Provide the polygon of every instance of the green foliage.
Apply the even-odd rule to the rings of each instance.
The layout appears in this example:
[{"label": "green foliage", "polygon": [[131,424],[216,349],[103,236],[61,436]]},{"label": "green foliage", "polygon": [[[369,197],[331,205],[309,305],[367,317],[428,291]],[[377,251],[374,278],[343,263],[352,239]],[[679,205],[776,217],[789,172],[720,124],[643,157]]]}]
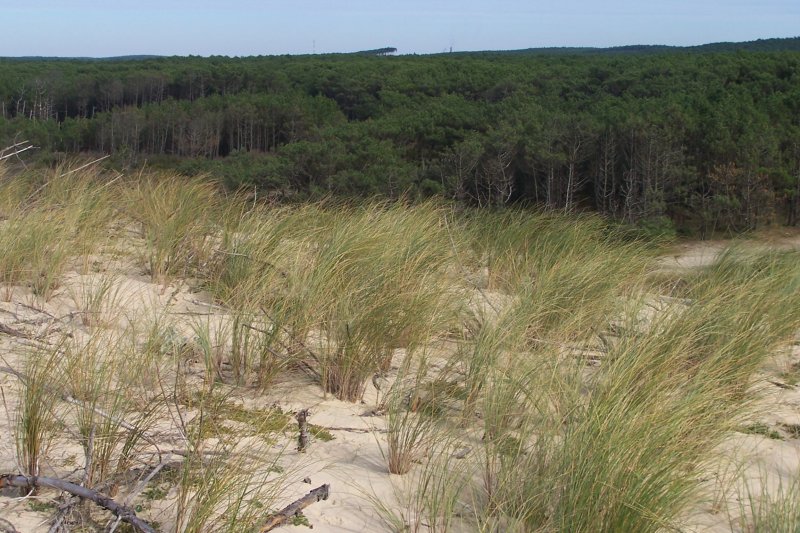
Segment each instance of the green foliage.
[{"label": "green foliage", "polygon": [[637,239],[643,242],[651,243],[672,241],[677,237],[677,233],[674,222],[666,216],[662,216],[643,220],[633,225],[628,225],[620,228],[622,234],[631,239]]},{"label": "green foliage", "polygon": [[409,197],[441,195],[471,204],[496,206],[521,201],[564,210],[593,209],[653,234],[670,234],[669,219],[677,230],[698,229],[703,233],[747,230],[779,221],[797,225],[800,208],[797,88],[800,70],[795,39],[694,47],[691,54],[676,54],[668,47],[624,47],[603,51],[585,49],[384,57],[365,55],[229,58],[145,58],[99,62],[75,60],[0,61],[0,98],[5,104],[0,124],[0,147],[21,136],[46,150],[60,152],[96,151],[113,153],[116,165],[153,164],[193,175],[212,173],[231,189],[245,188],[262,197],[289,198],[327,195]]},{"label": "green foliage", "polygon": [[49,513],[57,507],[55,503],[47,501],[32,500],[28,502],[28,507],[31,511],[39,513]]},{"label": "green foliage", "polygon": [[313,424],[309,424],[308,430],[311,435],[317,439],[323,442],[329,442],[335,440],[335,436],[331,432],[324,428]]},{"label": "green foliage", "polygon": [[293,516],[289,522],[292,526],[305,526],[309,528],[313,528],[307,517],[304,514],[300,513]]},{"label": "green foliage", "polygon": [[[798,427],[749,425],[754,380],[766,359],[794,339],[800,323],[800,251],[733,246],[705,267],[665,272],[653,263],[655,247],[597,215],[510,209],[452,209],[438,202],[371,201],[354,206],[331,201],[274,207],[242,194],[229,197],[200,179],[184,182],[159,176],[116,182],[110,199],[94,193],[111,189],[107,183],[31,172],[0,182],[0,207],[14,231],[1,235],[8,247],[4,280],[13,289],[25,277],[12,277],[27,250],[12,245],[33,229],[44,244],[52,242],[51,220],[71,222],[64,234],[77,253],[99,253],[97,234],[139,223],[140,241],[122,231],[118,242],[141,252],[166,276],[197,275],[215,301],[211,312],[181,319],[166,293],[142,316],[112,291],[119,279],[110,276],[85,290],[86,309],[120,308],[108,327],[72,322],[57,342],[40,342],[28,353],[11,353],[22,364],[11,413],[17,462],[24,473],[36,474],[54,459],[46,454],[53,439],[81,447],[88,460],[85,483],[96,487],[131,469],[155,436],[182,435],[181,466],[168,465],[143,498],[169,497],[178,531],[254,530],[284,492],[280,474],[297,482],[290,461],[280,465],[274,451],[294,441],[295,423],[257,392],[244,386],[267,387],[276,373],[300,368],[316,378],[323,391],[356,403],[369,391],[385,414],[385,427],[375,427],[391,473],[406,474],[409,491],[401,509],[384,500],[378,503],[383,519],[398,529],[513,531],[660,531],[672,529],[707,488],[707,473],[733,431],[797,438]],[[761,495],[744,507],[741,521],[771,530],[796,521],[796,487]],[[723,183],[741,179],[737,166],[712,169]],[[321,442],[333,439],[332,430],[312,425],[309,432]],[[119,221],[110,219],[108,203],[125,198]],[[493,136],[495,157],[503,146],[502,135]],[[77,466],[73,452],[57,468]],[[787,381],[798,370],[788,362]],[[569,155],[554,148],[553,159]]]},{"label": "green foliage", "polygon": [[738,430],[742,433],[758,435],[762,435],[770,439],[777,440],[783,440],[782,435],[777,431],[772,429],[767,425],[763,423],[754,423],[749,425],[743,426]]}]

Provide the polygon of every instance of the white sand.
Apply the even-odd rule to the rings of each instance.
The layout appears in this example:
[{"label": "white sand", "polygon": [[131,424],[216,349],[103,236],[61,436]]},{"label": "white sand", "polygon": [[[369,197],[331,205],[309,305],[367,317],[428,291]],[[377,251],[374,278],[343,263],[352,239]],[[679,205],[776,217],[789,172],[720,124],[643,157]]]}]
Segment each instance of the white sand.
[{"label": "white sand", "polygon": [[[310,423],[329,428],[336,439],[328,442],[313,439],[307,454],[298,454],[290,444],[280,462],[288,467],[287,489],[275,507],[281,507],[325,482],[331,484],[331,499],[310,505],[304,512],[316,532],[369,532],[391,531],[376,509],[376,501],[402,515],[401,492],[411,478],[389,475],[382,450],[386,447],[384,434],[385,420],[380,416],[369,416],[380,396],[370,383],[362,403],[348,403],[324,397],[319,386],[298,375],[281,377],[266,395],[246,390],[233,396],[247,408],[262,408],[277,405],[287,412],[310,408]],[[800,347],[784,355],[763,373],[764,400],[756,420],[781,431],[785,440],[774,440],[758,435],[733,434],[723,446],[732,461],[746,461],[747,476],[755,480],[763,479],[766,472],[770,489],[795,478],[800,470],[800,439],[785,432],[779,424],[800,424],[800,391],[796,386],[778,387],[769,381],[782,382],[781,371],[800,361]],[[115,278],[112,317],[106,327],[120,330],[157,310],[166,311],[180,335],[190,335],[192,319],[226,320],[225,314],[209,303],[207,295],[193,291],[188,284],[162,286],[151,282],[125,255],[97,256],[95,264],[107,266]],[[74,297],[78,287],[101,277],[104,273],[80,274],[75,270],[65,274],[62,286],[49,302],[40,302],[25,289],[16,289],[8,302],[0,302],[0,322],[38,338],[56,340],[65,330],[84,337],[89,330],[82,325]],[[722,490],[736,477],[728,465],[720,465],[707,482],[709,501],[700,502],[686,519],[686,531],[711,532],[732,531],[724,506],[737,507],[736,489]],[[49,503],[57,496],[53,491],[43,491],[38,499],[20,498],[16,490],[0,494],[0,515],[22,532],[47,531],[53,511],[33,511],[32,502]],[[16,472],[12,427],[19,384],[15,377],[0,372],[0,384],[7,411],[0,416],[0,472]],[[83,462],[81,447],[60,438],[51,449],[42,474],[75,477]],[[663,268],[689,268],[709,264],[723,248],[723,243],[682,244],[676,252],[660,261]],[[18,339],[0,334],[0,365],[23,369],[24,348]],[[142,517],[169,524],[168,501],[148,502]],[[483,297],[472,297],[470,305],[491,315],[493,306],[507,305],[507,297],[491,292],[489,307]],[[162,420],[164,449],[180,446],[170,419]],[[286,530],[308,531],[304,526],[286,526]],[[194,371],[203,372],[199,361]]]}]

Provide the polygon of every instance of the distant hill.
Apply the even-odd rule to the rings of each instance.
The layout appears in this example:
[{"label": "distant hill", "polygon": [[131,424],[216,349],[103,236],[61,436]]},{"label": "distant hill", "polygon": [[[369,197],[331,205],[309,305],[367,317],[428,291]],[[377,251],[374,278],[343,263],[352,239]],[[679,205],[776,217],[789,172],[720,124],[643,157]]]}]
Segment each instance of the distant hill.
[{"label": "distant hill", "polygon": [[[722,42],[691,46],[647,45],[629,45],[613,47],[544,47],[510,50],[463,51],[431,54],[435,56],[446,55],[537,55],[542,56],[575,55],[587,56],[592,55],[644,55],[666,53],[711,53],[745,51],[752,52],[765,52],[800,51],[800,36],[796,37],[761,39],[743,42]],[[109,57],[59,57],[38,56],[0,57],[1,60],[22,61],[93,61],[102,62],[125,61],[140,61],[166,58],[171,56],[151,55],[125,55]],[[391,47],[347,53],[322,55],[371,55],[375,56],[394,55],[398,49]]]},{"label": "distant hill", "polygon": [[477,53],[527,54],[534,55],[635,55],[665,53],[674,52],[703,53],[734,52],[738,51],[761,52],[800,51],[800,37],[792,37],[790,38],[775,38],[741,42],[722,42],[691,46],[647,45],[629,45],[603,48],[593,47],[546,47],[490,52],[457,52],[466,54]]},{"label": "distant hill", "polygon": [[383,56],[393,54],[397,52],[397,48],[391,47],[387,47],[378,49],[359,51],[354,54],[361,55],[372,55]]}]

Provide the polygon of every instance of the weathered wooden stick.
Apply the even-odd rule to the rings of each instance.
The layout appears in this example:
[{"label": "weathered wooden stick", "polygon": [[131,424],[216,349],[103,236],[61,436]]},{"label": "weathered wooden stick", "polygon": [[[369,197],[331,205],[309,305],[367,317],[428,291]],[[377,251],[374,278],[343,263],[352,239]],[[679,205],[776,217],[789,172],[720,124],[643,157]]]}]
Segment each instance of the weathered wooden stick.
[{"label": "weathered wooden stick", "polygon": [[20,372],[10,367],[0,367],[0,373],[4,373],[12,375],[18,378],[24,384],[26,381],[26,376]]},{"label": "weathered wooden stick", "polygon": [[[104,160],[111,156],[109,154],[94,160],[79,167],[66,172],[58,176],[59,178],[64,177],[78,171],[88,167],[94,164]],[[30,194],[29,198],[35,197],[37,195],[48,186],[52,182],[47,181],[37,189]],[[0,159],[3,159],[11,156],[2,156]],[[32,146],[28,148],[34,148]],[[16,155],[15,153],[10,155]]]},{"label": "weathered wooden stick", "polygon": [[75,504],[79,502],[80,498],[76,496],[71,496],[59,507],[59,511],[56,516],[48,532],[49,533],[57,533],[65,530],[62,526],[67,516],[72,510]]},{"label": "weathered wooden stick", "polygon": [[22,148],[12,153],[0,156],[0,160],[2,160],[10,158],[26,151],[34,148],[34,146],[29,146]]},{"label": "weathered wooden stick", "polygon": [[316,502],[328,499],[330,490],[330,484],[325,484],[312,490],[305,496],[287,506],[277,513],[269,517],[266,522],[261,528],[259,533],[264,533],[272,530],[288,522],[293,517],[301,513],[303,509]]},{"label": "weathered wooden stick", "polygon": [[299,427],[298,448],[297,447],[298,452],[305,453],[308,443],[308,429],[307,418],[309,413],[308,409],[304,409],[297,413],[296,418]]},{"label": "weathered wooden stick", "polygon": [[16,143],[4,148],[0,149],[0,155],[4,154],[4,153],[13,149],[19,146],[21,146],[29,143],[30,141],[26,140],[24,141],[16,142]]},{"label": "weathered wooden stick", "polygon": [[[80,501],[80,498],[73,496],[66,501],[60,508],[48,532],[49,533],[57,533],[62,530],[62,525],[68,516],[72,511],[73,507]],[[96,426],[92,424],[92,428],[88,439],[87,446],[85,450],[85,461],[84,472],[80,486],[86,487],[90,481],[92,476],[92,459]]]},{"label": "weathered wooden stick", "polygon": [[31,339],[30,335],[6,325],[0,323],[0,333],[8,335],[13,337]]},{"label": "weathered wooden stick", "polygon": [[13,302],[19,307],[23,307],[28,309],[37,313],[44,314],[48,316],[53,320],[57,320],[57,317],[43,309],[42,308],[30,305],[23,302]]},{"label": "weathered wooden stick", "polygon": [[148,523],[137,517],[134,510],[126,506],[119,504],[112,499],[95,491],[70,482],[55,478],[7,474],[0,476],[0,489],[7,487],[31,488],[44,487],[64,491],[83,499],[89,500],[113,513],[125,522],[130,524],[136,529],[145,533],[155,533],[155,531]]},{"label": "weathered wooden stick", "polygon": [[319,426],[321,429],[329,431],[338,431],[356,433],[388,433],[388,430],[384,429],[374,428],[362,428],[348,427],[326,426]]},{"label": "weathered wooden stick", "polygon": [[199,455],[205,457],[227,457],[234,456],[255,461],[263,461],[263,456],[258,454],[245,452],[224,451],[212,450],[195,451],[184,449],[173,449],[163,452],[183,457],[189,457]]},{"label": "weathered wooden stick", "polygon": [[59,177],[64,177],[68,175],[79,171],[94,164],[104,160],[110,157],[112,157],[108,154],[83,165],[77,168],[71,170],[60,175]]}]

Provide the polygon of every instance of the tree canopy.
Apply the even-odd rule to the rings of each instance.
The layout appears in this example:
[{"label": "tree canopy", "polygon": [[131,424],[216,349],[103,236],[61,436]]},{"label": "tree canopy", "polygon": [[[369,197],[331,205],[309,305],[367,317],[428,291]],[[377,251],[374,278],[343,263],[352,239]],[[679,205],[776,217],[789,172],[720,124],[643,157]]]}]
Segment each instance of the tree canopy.
[{"label": "tree canopy", "polygon": [[784,51],[775,51],[776,43],[757,41],[749,50],[730,50],[716,44],[705,50],[648,50],[644,53],[468,53],[425,56],[384,56],[365,54],[231,58],[221,57],[128,58],[104,60],[0,59],[0,143],[23,137],[52,152],[108,152],[129,166],[144,163],[171,165],[189,173],[216,172],[232,186],[254,184],[282,197],[315,194],[410,196],[444,195],[466,203],[492,207],[521,201],[564,210],[593,209],[624,221],[657,227],[672,225],[703,230],[748,230],[774,221],[797,225],[800,202],[800,52],[790,50],[798,40],[784,40]]}]

